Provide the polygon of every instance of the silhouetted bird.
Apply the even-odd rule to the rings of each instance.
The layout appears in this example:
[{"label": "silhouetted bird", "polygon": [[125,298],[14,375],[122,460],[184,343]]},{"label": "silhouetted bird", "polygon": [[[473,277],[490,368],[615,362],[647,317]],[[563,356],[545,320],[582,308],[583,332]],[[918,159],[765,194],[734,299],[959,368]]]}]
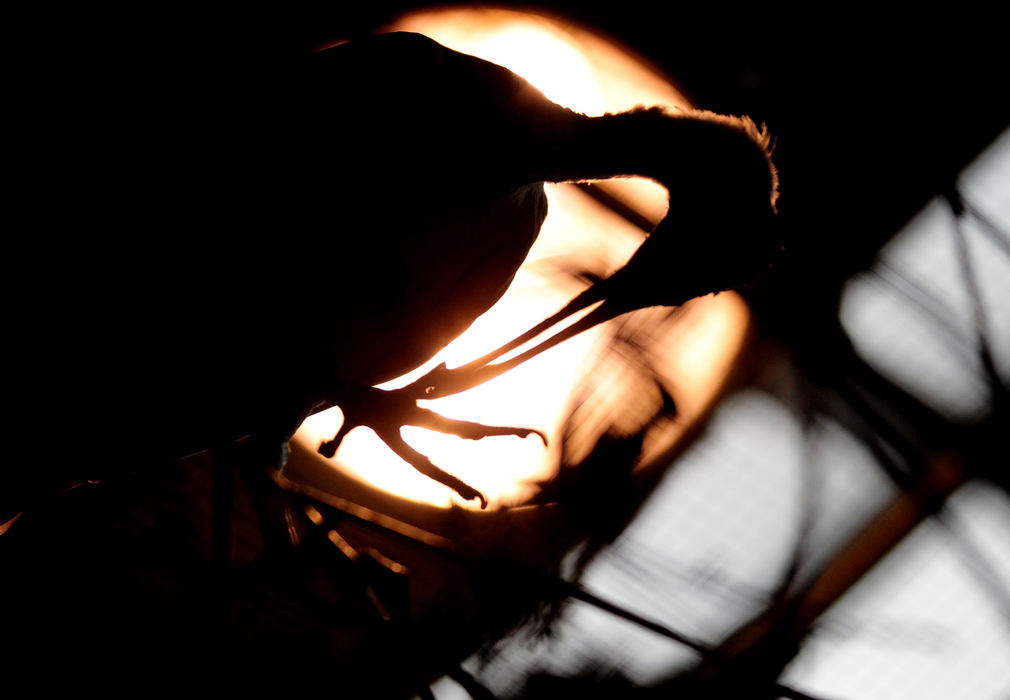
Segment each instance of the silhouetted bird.
[{"label": "silhouetted bird", "polygon": [[[334,333],[335,380],[360,388],[334,391],[324,401],[340,404],[346,418],[339,434],[321,450],[332,455],[343,436],[354,426],[367,425],[413,466],[470,498],[483,498],[477,491],[440,471],[398,437],[402,424],[419,425],[468,436],[530,433],[524,429],[490,428],[450,421],[415,406],[416,399],[443,396],[474,386],[583,329],[640,307],[673,304],[744,283],[767,265],[778,246],[773,220],[778,181],[769,157],[769,137],[749,120],[699,112],[670,112],[657,108],[591,118],[553,104],[526,81],[503,67],[448,49],[421,35],[397,32],[337,46],[313,55],[312,132],[324,138],[319,157],[328,167],[316,184],[347,196],[348,206],[332,212],[338,222],[353,212],[361,240],[343,240],[357,271],[369,271],[364,281],[357,277],[342,293],[367,302],[368,318],[354,318],[368,329],[356,329],[350,344]],[[363,388],[416,368],[469,326],[503,294],[539,232],[547,209],[543,183],[623,176],[650,176],[670,190],[671,212],[621,270],[586,291],[568,307],[497,352],[454,371],[439,367],[405,389],[389,392]],[[600,307],[546,345],[503,365],[488,363],[574,312],[602,300]],[[319,191],[317,205],[331,207],[332,198]]]},{"label": "silhouetted bird", "polygon": [[[29,332],[49,380],[38,414],[72,401],[74,416],[40,440],[44,457],[32,468],[15,468],[2,504],[7,516],[45,490],[253,437],[281,445],[308,414],[339,404],[346,417],[339,435],[321,449],[330,454],[348,429],[366,424],[411,465],[470,499],[484,497],[403,443],[398,428],[410,423],[471,437],[536,432],[520,428],[493,428],[446,419],[416,406],[416,399],[459,391],[501,371],[491,356],[460,370],[437,369],[414,385],[395,392],[371,388],[422,365],[502,296],[539,232],[548,208],[542,183],[632,175],[652,177],[670,190],[670,212],[624,268],[574,301],[572,308],[604,300],[579,328],[639,307],[678,304],[696,296],[737,286],[766,266],[778,245],[772,223],[777,186],[766,133],[747,119],[653,108],[592,119],[557,106],[519,76],[499,66],[453,51],[417,34],[393,33],[341,44],[288,63],[243,62],[241,49],[219,52],[212,70],[159,53],[159,72],[103,86],[90,140],[108,168],[75,180],[82,193],[61,244],[35,254],[64,295],[32,319]],[[100,225],[91,236],[78,235],[77,219]]]}]

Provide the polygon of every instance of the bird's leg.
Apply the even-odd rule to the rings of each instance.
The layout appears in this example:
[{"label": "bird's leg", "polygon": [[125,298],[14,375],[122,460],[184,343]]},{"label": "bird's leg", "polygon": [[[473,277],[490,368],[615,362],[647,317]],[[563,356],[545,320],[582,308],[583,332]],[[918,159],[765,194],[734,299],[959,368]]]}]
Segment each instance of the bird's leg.
[{"label": "bird's leg", "polygon": [[345,436],[354,428],[360,426],[369,427],[396,454],[424,475],[453,489],[466,500],[479,499],[483,509],[488,505],[485,496],[464,482],[439,468],[426,456],[410,447],[400,435],[400,429],[407,424],[469,439],[509,435],[525,437],[536,433],[547,445],[547,437],[540,431],[529,428],[494,426],[449,418],[419,406],[410,394],[401,390],[384,390],[371,387],[357,387],[341,386],[335,393],[334,398],[344,414],[344,421],[334,438],[321,444],[318,449],[319,453],[327,457],[333,456]]},{"label": "bird's leg", "polygon": [[488,365],[495,360],[509,352],[516,349],[557,325],[558,323],[602,299],[605,295],[605,284],[595,284],[575,297],[556,313],[537,324],[522,334],[485,355],[462,366],[452,371],[461,373]]},{"label": "bird's leg", "polygon": [[517,356],[508,360],[496,363],[491,361],[514,349],[592,303],[591,301],[577,306],[578,297],[565,308],[520,336],[483,357],[456,368],[449,368],[443,363],[437,366],[416,381],[404,388],[412,397],[434,399],[462,392],[480,385],[514,368],[564,341],[617,316],[622,312],[605,303],[574,323]]}]

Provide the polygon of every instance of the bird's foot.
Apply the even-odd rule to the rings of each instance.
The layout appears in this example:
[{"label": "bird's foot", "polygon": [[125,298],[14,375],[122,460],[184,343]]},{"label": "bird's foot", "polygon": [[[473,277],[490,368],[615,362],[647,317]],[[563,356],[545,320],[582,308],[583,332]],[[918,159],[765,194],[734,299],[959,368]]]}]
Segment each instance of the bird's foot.
[{"label": "bird's foot", "polygon": [[389,391],[368,387],[342,391],[336,401],[344,415],[344,421],[333,439],[323,442],[317,450],[325,457],[333,457],[344,437],[354,428],[360,426],[369,427],[399,456],[424,475],[451,488],[467,500],[479,499],[483,510],[488,504],[484,495],[461,480],[437,467],[428,457],[409,446],[400,435],[400,428],[407,425],[420,427],[469,439],[509,435],[525,437],[535,433],[547,445],[547,437],[543,432],[530,428],[489,426],[474,422],[452,419],[418,406],[412,393],[404,390]]}]

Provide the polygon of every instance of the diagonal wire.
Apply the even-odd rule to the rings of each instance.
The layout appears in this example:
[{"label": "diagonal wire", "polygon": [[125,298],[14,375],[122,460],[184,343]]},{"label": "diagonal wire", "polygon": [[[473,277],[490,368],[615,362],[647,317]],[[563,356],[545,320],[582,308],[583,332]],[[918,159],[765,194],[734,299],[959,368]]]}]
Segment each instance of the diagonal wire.
[{"label": "diagonal wire", "polygon": [[[596,607],[681,644],[695,651],[704,659],[718,664],[724,660],[718,652],[708,645],[654,621],[648,619],[601,598],[574,583],[558,579],[557,583],[568,596]],[[796,700],[818,700],[812,696],[780,683],[772,683],[773,688],[780,696]]]},{"label": "diagonal wire", "polygon": [[1010,257],[1010,234],[998,225],[986,214],[973,204],[962,199],[961,204],[964,210],[968,213],[981,225],[980,229]]},{"label": "diagonal wire", "polygon": [[1006,400],[1007,389],[997,371],[990,346],[988,323],[985,307],[977,282],[971,259],[967,238],[962,225],[962,216],[965,210],[961,196],[954,187],[944,193],[953,214],[952,230],[955,242],[960,273],[973,307],[973,313],[977,339],[977,351],[983,367],[989,381],[993,395],[994,408],[998,411],[1004,404]]},{"label": "diagonal wire", "polygon": [[935,293],[917,281],[909,277],[905,272],[881,256],[871,271],[873,275],[914,305],[925,314],[952,339],[956,341],[956,347],[964,354],[974,359],[975,348],[964,336],[962,327],[950,320],[956,316],[949,306]]},{"label": "diagonal wire", "polygon": [[817,519],[818,505],[823,488],[823,475],[819,466],[818,447],[816,436],[816,419],[815,398],[812,386],[794,371],[791,375],[795,387],[797,411],[802,431],[802,454],[800,480],[800,510],[796,535],[789,558],[774,596],[776,601],[780,603],[785,601],[798,579],[802,568],[812,550],[812,534]]},{"label": "diagonal wire", "polygon": [[470,696],[474,700],[495,700],[494,694],[482,684],[471,674],[465,670],[461,665],[449,671],[447,675],[464,689]]}]

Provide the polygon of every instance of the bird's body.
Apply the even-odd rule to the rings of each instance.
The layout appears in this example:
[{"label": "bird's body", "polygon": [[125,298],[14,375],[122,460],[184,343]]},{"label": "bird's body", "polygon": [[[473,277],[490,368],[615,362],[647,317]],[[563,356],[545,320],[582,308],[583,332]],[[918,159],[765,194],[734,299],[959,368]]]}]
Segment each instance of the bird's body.
[{"label": "bird's body", "polygon": [[[78,421],[70,446],[86,456],[39,483],[85,478],[96,463],[98,475],[126,466],[220,446],[253,433],[284,441],[306,415],[334,403],[345,409],[345,429],[368,423],[393,447],[402,423],[425,422],[409,393],[395,399],[370,387],[415,369],[461,333],[503,294],[539,233],[547,209],[543,183],[629,175],[650,176],[668,187],[675,215],[664,220],[624,270],[595,290],[609,316],[644,306],[681,303],[694,296],[735,286],[764,266],[774,243],[768,231],[777,189],[766,138],[748,120],[650,109],[592,119],[553,104],[522,78],[499,66],[448,49],[421,35],[396,32],[317,51],[276,82],[285,86],[278,103],[258,95],[227,113],[241,118],[241,128],[199,134],[194,123],[159,153],[189,174],[173,179],[164,163],[144,163],[139,172],[161,188],[129,201],[142,235],[143,254],[124,270],[93,256],[91,269],[72,277],[81,296],[58,323],[89,332],[78,343],[63,391],[100,394],[103,410]],[[398,444],[394,448],[415,466],[471,498],[480,495]],[[142,191],[147,180],[131,179],[129,193]],[[21,502],[16,492],[4,508]]]},{"label": "bird's body", "polygon": [[[330,156],[314,175],[319,222],[335,235],[329,244],[335,255],[319,259],[327,268],[319,271],[331,286],[336,278],[340,294],[372,309],[363,315],[360,306],[350,310],[356,321],[366,324],[377,342],[363,341],[370,362],[383,362],[367,369],[357,360],[342,365],[353,370],[346,379],[376,384],[404,373],[426,361],[501,297],[538,234],[548,207],[540,180],[522,173],[523,151],[532,142],[516,118],[512,95],[534,90],[526,82],[501,67],[453,52],[418,34],[391,34],[335,47],[312,55],[313,133],[320,137],[308,148]],[[341,303],[325,286],[320,291],[339,307]],[[374,261],[359,275],[361,260]]]}]

